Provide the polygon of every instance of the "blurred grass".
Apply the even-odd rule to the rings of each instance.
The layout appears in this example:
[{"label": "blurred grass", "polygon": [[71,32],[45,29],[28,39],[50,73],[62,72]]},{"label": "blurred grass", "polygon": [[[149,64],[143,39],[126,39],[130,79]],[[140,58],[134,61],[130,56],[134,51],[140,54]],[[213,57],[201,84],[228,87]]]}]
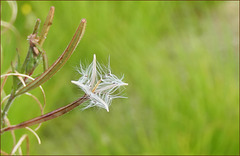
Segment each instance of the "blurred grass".
[{"label": "blurred grass", "polygon": [[[47,39],[43,47],[48,55],[50,64],[54,62],[67,46],[82,17],[88,21],[85,35],[68,63],[50,80],[43,85],[47,95],[47,103],[46,112],[53,110],[69,103],[78,98],[82,93],[78,88],[70,83],[71,80],[76,80],[80,77],[74,69],[79,65],[80,61],[90,63],[95,52],[99,61],[106,64],[110,54],[112,71],[118,75],[125,74],[125,80],[129,85],[125,91],[128,99],[114,100],[109,113],[104,110],[92,109],[84,111],[77,109],[60,118],[44,123],[38,134],[42,140],[42,144],[38,145],[36,139],[30,134],[31,147],[31,154],[220,154],[224,155],[231,154],[239,154],[239,29],[238,17],[239,2],[23,2],[18,2],[18,15],[14,25],[21,35],[17,38],[11,30],[2,35],[1,73],[5,73],[9,67],[10,63],[16,55],[15,48],[19,48],[22,60],[26,57],[27,47],[26,38],[32,31],[36,18],[40,18],[43,24],[50,7],[55,6],[56,10],[54,20]],[[8,115],[12,124],[16,124],[40,114],[34,101],[25,95],[15,100]],[[11,151],[12,143],[9,132],[1,136],[2,149],[7,152]],[[2,20],[8,20],[10,11],[6,2],[2,2]],[[15,130],[18,139],[26,130]],[[6,94],[10,92],[11,79],[7,84]],[[32,93],[42,98],[39,90],[35,89]],[[32,9],[27,13],[23,9],[29,5]],[[39,67],[38,72],[43,68]]]}]

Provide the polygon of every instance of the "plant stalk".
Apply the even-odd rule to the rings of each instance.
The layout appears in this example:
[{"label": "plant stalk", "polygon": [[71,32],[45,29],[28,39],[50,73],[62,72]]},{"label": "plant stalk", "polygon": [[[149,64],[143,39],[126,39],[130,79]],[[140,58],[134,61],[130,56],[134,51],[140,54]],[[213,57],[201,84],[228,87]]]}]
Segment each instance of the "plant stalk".
[{"label": "plant stalk", "polygon": [[4,120],[7,114],[10,107],[16,96],[15,97],[15,92],[12,91],[12,92],[9,98],[7,103],[4,108],[2,112],[1,120],[1,124],[3,128],[5,124]]},{"label": "plant stalk", "polygon": [[84,34],[86,26],[86,19],[82,19],[72,39],[65,50],[57,60],[43,73],[33,81],[29,83],[24,87],[20,89],[19,90],[16,94],[16,96],[20,95],[33,89],[37,87],[45,82],[51,78],[56,72],[60,70],[63,65],[65,64],[72,54],[76,48]]},{"label": "plant stalk", "polygon": [[1,134],[5,132],[10,130],[14,130],[30,126],[37,124],[53,119],[62,115],[72,110],[87,100],[88,100],[88,96],[85,94],[84,96],[73,102],[67,105],[57,109],[53,111],[48,113],[35,118],[29,120],[21,123],[17,125],[13,125],[2,129],[0,131]]}]

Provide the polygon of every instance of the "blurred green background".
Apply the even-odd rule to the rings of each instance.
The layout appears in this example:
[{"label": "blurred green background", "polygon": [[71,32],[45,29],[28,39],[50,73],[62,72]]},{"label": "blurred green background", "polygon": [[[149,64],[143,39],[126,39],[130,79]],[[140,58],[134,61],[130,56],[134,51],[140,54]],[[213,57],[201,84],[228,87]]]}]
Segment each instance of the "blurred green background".
[{"label": "blurred green background", "polygon": [[[127,99],[114,100],[109,113],[102,109],[93,108],[83,111],[79,108],[59,118],[44,123],[38,132],[43,144],[38,145],[36,138],[25,129],[16,130],[17,140],[24,132],[30,135],[30,154],[37,154],[220,154],[224,155],[231,154],[239,154],[239,17],[239,2],[87,2],[29,2],[22,1],[17,3],[17,17],[13,24],[17,32],[9,30],[1,34],[1,74],[6,73],[10,67],[10,63],[16,58],[16,48],[18,48],[23,62],[28,48],[27,36],[32,33],[33,27],[37,18],[41,19],[43,23],[51,6],[55,6],[55,14],[52,26],[43,47],[47,53],[51,65],[64,50],[71,39],[81,19],[87,18],[87,26],[85,35],[69,61],[57,74],[43,85],[46,93],[47,103],[45,113],[65,105],[75,100],[84,93],[69,81],[80,78],[76,70],[80,62],[88,64],[92,61],[93,54],[97,54],[98,62],[107,64],[109,55],[111,59],[111,66],[114,73],[119,76],[125,75],[124,81],[129,84],[124,92]],[[30,97],[23,95],[15,100],[8,115],[12,125],[40,115],[40,112],[35,101]],[[9,131],[1,136],[2,151],[10,152],[12,148],[12,139]],[[2,20],[10,21],[12,11],[7,2],[2,2]],[[10,94],[12,79],[9,79],[4,89],[6,94]],[[30,92],[44,101],[38,88]],[[43,71],[41,64],[35,73]]]}]

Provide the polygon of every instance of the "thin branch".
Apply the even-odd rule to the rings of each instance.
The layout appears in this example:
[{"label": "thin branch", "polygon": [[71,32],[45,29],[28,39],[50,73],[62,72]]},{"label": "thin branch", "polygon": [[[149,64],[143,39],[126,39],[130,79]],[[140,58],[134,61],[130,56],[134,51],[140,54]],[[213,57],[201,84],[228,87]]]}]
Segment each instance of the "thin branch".
[{"label": "thin branch", "polygon": [[52,25],[52,23],[54,15],[55,8],[52,6],[50,9],[50,10],[46,19],[43,26],[41,33],[40,32],[39,42],[38,42],[40,46],[42,46],[45,40],[51,25]]},{"label": "thin branch", "polygon": [[[19,146],[18,151],[19,155],[23,155],[21,146]],[[27,135],[25,139],[28,137]]]},{"label": "thin branch", "polygon": [[16,144],[12,150],[11,155],[15,154],[15,153],[17,150],[21,145],[24,140],[27,136],[25,133],[19,140],[17,144]]},{"label": "thin branch", "polygon": [[[11,133],[13,140],[13,144],[15,147],[16,143],[16,137],[14,131],[11,131]],[[9,120],[6,116],[5,121],[7,125],[7,126],[11,126],[11,125]]]},{"label": "thin branch", "polygon": [[35,118],[29,120],[21,123],[17,125],[15,125],[1,129],[0,133],[3,133],[7,131],[12,130],[18,129],[31,126],[37,124],[53,119],[62,115],[72,110],[90,98],[86,95],[84,95],[84,96],[73,102],[67,105],[53,111],[48,113]]},{"label": "thin branch", "polygon": [[38,18],[35,24],[34,31],[33,29],[33,34],[37,34],[38,32],[39,27],[41,20],[39,19]]},{"label": "thin branch", "polygon": [[39,144],[41,144],[41,142],[40,138],[35,131],[28,127],[24,127],[35,135],[34,136],[37,138]]},{"label": "thin branch", "polygon": [[[41,48],[45,40],[51,25],[52,25],[53,18],[54,16],[55,8],[52,6],[44,23],[40,36],[39,40],[38,44],[39,42],[39,44]],[[45,51],[43,52],[42,53],[43,65],[44,71],[48,69],[48,61],[47,56]]]},{"label": "thin branch", "polygon": [[26,154],[29,155],[30,151],[30,147],[29,138],[27,135],[26,140]]},{"label": "thin branch", "polygon": [[10,96],[10,94],[9,94],[2,99],[4,100],[2,100],[0,105],[2,105]]},{"label": "thin branch", "polygon": [[[4,98],[4,102],[7,98],[9,98],[8,102],[5,106],[2,112],[2,119],[1,117],[2,121],[4,121],[3,119],[4,119],[8,111],[13,100],[15,99],[16,95],[16,94],[13,96],[11,96],[12,94],[8,97],[7,96]],[[6,73],[8,74],[1,75],[1,78],[9,76],[18,76],[19,79],[19,76],[24,77],[26,77],[34,81],[35,79],[30,76],[24,74],[16,73]],[[46,98],[45,93],[42,87],[42,86],[39,85],[38,87],[40,88],[43,94],[44,98],[44,104],[43,108],[45,108],[46,100],[45,100]],[[21,83],[23,81],[21,81],[22,79],[20,78]],[[17,91],[16,91],[17,93],[19,92]],[[1,105],[3,103],[2,101]],[[23,85],[25,84],[24,82]]]},{"label": "thin branch", "polygon": [[[7,78],[9,77],[7,76],[3,79],[1,87],[1,94],[2,92],[2,91],[6,82]],[[11,71],[8,71],[7,74],[11,73]]]}]

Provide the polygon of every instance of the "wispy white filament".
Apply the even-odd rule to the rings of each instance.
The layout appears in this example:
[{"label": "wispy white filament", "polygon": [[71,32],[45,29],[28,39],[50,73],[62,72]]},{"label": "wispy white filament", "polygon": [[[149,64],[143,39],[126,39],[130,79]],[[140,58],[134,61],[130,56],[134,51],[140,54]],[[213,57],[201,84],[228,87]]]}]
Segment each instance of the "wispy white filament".
[{"label": "wispy white filament", "polygon": [[107,72],[105,72],[98,62],[96,60],[96,56],[94,53],[93,62],[85,69],[84,70],[82,65],[80,65],[79,73],[83,76],[80,77],[78,81],[70,81],[80,87],[89,97],[90,98],[90,102],[88,104],[84,109],[97,106],[106,109],[109,113],[109,107],[111,103],[114,98],[122,98],[122,96],[112,95],[122,86],[128,85],[129,84],[122,82],[123,77],[120,79],[115,75],[111,73],[110,66],[111,65],[108,65]]}]

